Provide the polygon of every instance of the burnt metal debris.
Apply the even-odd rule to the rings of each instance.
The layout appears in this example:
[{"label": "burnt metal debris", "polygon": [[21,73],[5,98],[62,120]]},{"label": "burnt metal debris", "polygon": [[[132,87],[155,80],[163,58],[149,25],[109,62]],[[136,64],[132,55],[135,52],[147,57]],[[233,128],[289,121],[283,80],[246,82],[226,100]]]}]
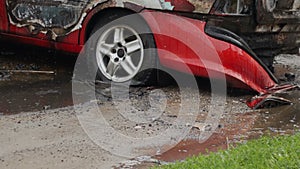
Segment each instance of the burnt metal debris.
[{"label": "burnt metal debris", "polygon": [[90,1],[86,0],[21,0],[23,1],[17,0],[7,0],[7,6],[10,22],[15,25],[19,27],[27,27],[33,35],[40,32],[48,33],[46,32],[51,31],[59,36],[64,35],[72,31],[72,30],[83,16],[84,14],[84,9],[86,9]]}]

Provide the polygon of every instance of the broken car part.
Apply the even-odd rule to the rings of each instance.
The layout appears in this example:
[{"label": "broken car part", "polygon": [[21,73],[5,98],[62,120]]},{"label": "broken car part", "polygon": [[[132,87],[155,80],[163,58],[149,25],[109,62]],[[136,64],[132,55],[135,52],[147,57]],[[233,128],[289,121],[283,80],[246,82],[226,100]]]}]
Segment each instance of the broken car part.
[{"label": "broken car part", "polygon": [[[169,55],[158,50],[159,59],[161,64],[176,70],[183,71],[180,68],[187,64],[193,74],[204,77],[212,78],[216,78],[220,77],[219,74],[225,74],[227,80],[233,87],[251,89],[258,92],[259,96],[252,99],[251,104],[249,101],[247,105],[252,108],[262,108],[264,101],[273,102],[279,105],[288,103],[286,100],[277,98],[272,94],[284,91],[298,88],[298,85],[279,85],[279,82],[273,74],[268,68],[256,55],[249,47],[245,41],[235,34],[225,29],[207,25],[206,21],[202,21],[160,12],[142,12],[142,16],[146,19],[154,34],[157,48],[176,54],[174,55]],[[189,37],[188,41],[184,41],[182,37]],[[191,25],[186,27],[182,30],[182,25]],[[175,49],[173,44],[177,44]],[[196,36],[191,36],[192,34]]]}]

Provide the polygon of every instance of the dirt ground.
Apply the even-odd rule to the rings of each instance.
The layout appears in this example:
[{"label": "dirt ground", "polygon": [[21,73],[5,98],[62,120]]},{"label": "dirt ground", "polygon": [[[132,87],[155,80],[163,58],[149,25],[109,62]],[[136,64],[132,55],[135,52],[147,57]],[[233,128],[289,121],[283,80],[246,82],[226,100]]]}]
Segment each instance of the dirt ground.
[{"label": "dirt ground", "polygon": [[[164,86],[136,87],[130,89],[130,104],[140,111],[150,110],[150,104],[156,104],[148,100],[153,91],[164,91],[164,96],[158,95],[156,99],[166,99],[166,109],[159,115],[155,109],[149,117],[159,116],[147,123],[141,123],[128,120],[116,110],[114,102],[109,98],[102,96],[103,86],[95,86],[98,91],[96,103],[97,107],[84,104],[73,107],[72,88],[71,82],[73,69],[76,60],[75,56],[60,53],[43,49],[25,46],[16,48],[12,45],[3,45],[0,49],[0,141],[0,168],[31,168],[146,168],[150,166],[182,160],[189,156],[227,148],[232,145],[256,138],[264,134],[292,134],[299,131],[300,127],[300,94],[298,90],[285,94],[285,98],[292,100],[294,104],[271,109],[266,109],[254,111],[249,109],[242,101],[252,97],[253,93],[228,88],[226,99],[224,103],[224,108],[219,111],[210,112],[212,98],[209,81],[201,78],[197,79],[198,88],[186,87],[188,101],[187,106],[193,107],[195,99],[191,96],[199,92],[199,111],[193,124],[189,124],[191,129],[184,139],[176,146],[165,145],[161,151],[155,149],[156,153],[145,152],[145,156],[141,156],[134,158],[123,157],[119,154],[109,152],[95,142],[80,120],[81,111],[93,112],[100,110],[108,125],[113,127],[116,132],[131,138],[139,138],[154,137],[172,127],[179,114],[178,110],[181,105],[180,92],[175,84]],[[276,76],[283,81],[285,72],[292,72],[299,76],[300,70],[299,56],[293,55],[281,55],[276,58]],[[209,115],[220,120],[215,130],[206,120]],[[198,140],[202,132],[211,132],[212,136],[201,144]],[[297,75],[293,82],[299,83],[300,79]],[[215,97],[225,98],[221,94]],[[143,151],[150,148],[145,147]],[[146,155],[150,153],[151,157]]]}]

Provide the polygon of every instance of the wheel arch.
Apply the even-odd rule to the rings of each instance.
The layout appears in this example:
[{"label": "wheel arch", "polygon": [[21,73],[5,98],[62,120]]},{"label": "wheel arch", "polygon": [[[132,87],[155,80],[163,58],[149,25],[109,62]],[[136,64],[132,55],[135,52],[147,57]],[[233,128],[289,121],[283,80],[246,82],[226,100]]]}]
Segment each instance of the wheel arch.
[{"label": "wheel arch", "polygon": [[107,3],[103,3],[96,6],[96,7],[89,11],[82,25],[82,29],[80,30],[79,43],[80,45],[84,45],[85,43],[88,39],[94,27],[101,19],[105,19],[113,14],[116,16],[112,16],[116,18],[132,14],[139,12],[141,10],[136,9],[132,9],[125,7],[118,7],[111,5]]}]

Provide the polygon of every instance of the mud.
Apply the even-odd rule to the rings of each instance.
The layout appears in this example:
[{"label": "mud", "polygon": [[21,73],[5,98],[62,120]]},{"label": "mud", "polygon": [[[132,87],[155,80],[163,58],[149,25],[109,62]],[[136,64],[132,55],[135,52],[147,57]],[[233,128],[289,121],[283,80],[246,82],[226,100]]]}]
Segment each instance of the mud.
[{"label": "mud", "polygon": [[[36,111],[59,108],[72,105],[72,100],[71,81],[74,64],[76,60],[76,56],[68,55],[45,49],[11,43],[9,44],[1,42],[0,53],[0,94],[1,92],[0,101],[0,113],[5,115],[12,114],[16,114],[21,112]],[[16,50],[15,46],[19,48]]]},{"label": "mud", "polygon": [[[73,69],[76,57],[70,55],[33,47],[10,44],[0,46],[0,119],[1,131],[0,142],[2,143],[0,157],[0,168],[16,168],[21,165],[27,168],[44,168],[50,164],[50,168],[56,166],[64,167],[69,166],[77,167],[86,164],[85,168],[101,168],[101,164],[106,167],[114,165],[121,168],[128,165],[137,168],[147,168],[154,165],[164,164],[178,160],[183,160],[187,157],[217,151],[221,149],[227,149],[238,144],[243,143],[250,139],[254,139],[266,134],[276,135],[281,134],[292,134],[300,130],[300,103],[300,91],[294,91],[281,94],[286,98],[291,99],[294,104],[275,108],[252,111],[241,101],[251,97],[253,93],[246,92],[228,88],[224,112],[217,112],[213,114],[221,113],[222,115],[218,128],[208,140],[202,143],[197,142],[201,132],[211,130],[210,124],[204,124],[207,116],[211,99],[209,80],[201,79],[197,80],[200,89],[189,89],[189,93],[200,92],[200,104],[201,110],[192,129],[185,139],[175,147],[166,152],[160,153],[151,158],[130,160],[114,156],[92,143],[82,129],[72,107],[73,103],[72,98],[71,81]],[[141,110],[149,110],[149,92],[158,89],[164,91],[168,100],[168,105],[161,117],[148,124],[129,121],[119,114],[110,99],[102,96],[100,91],[98,105],[108,123],[119,133],[133,137],[145,137],[154,136],[168,128],[178,115],[178,107],[180,103],[179,93],[176,86],[172,83],[167,86],[135,87],[130,90],[130,98],[133,106]],[[300,71],[299,56],[293,55],[282,55],[277,57],[275,66],[276,76],[280,78],[283,83],[289,81],[285,77],[286,72],[293,72],[296,76],[293,82],[300,82]],[[101,85],[97,87],[102,89]]]},{"label": "mud", "polygon": [[[186,159],[186,158],[201,154],[208,154],[212,152],[216,152],[220,150],[229,149],[233,146],[244,142],[249,139],[249,135],[254,127],[257,119],[257,115],[253,113],[244,113],[240,114],[230,115],[230,120],[223,119],[218,129],[214,133],[207,141],[203,142],[199,142],[199,140],[194,138],[188,138],[180,143],[175,147],[169,151],[161,155],[156,157],[156,158],[160,160],[169,162],[173,162]],[[193,130],[197,130],[195,127]]]},{"label": "mud", "polygon": [[[220,126],[208,140],[201,144],[196,138],[188,138],[180,143],[169,151],[154,158],[166,162],[173,162],[183,160],[189,157],[201,154],[207,154],[221,150],[229,149],[239,144],[247,142],[247,140],[256,139],[264,135],[279,135],[294,134],[300,131],[300,91],[290,91],[290,92],[280,94],[285,98],[291,100],[294,104],[268,109],[264,109],[256,111],[248,110],[244,112],[235,112],[234,108],[231,113],[225,115],[221,121]],[[280,79],[282,83],[291,82],[285,76],[286,73],[293,73],[296,77],[291,81],[294,83],[299,83],[300,77],[300,64],[298,63],[300,56],[292,55],[281,55],[276,58],[275,65],[276,76]],[[152,164],[153,166],[158,164]]]},{"label": "mud", "polygon": [[[288,99],[294,103],[292,105],[284,106],[267,110],[262,110],[256,125],[259,128],[263,128],[264,131],[270,130],[269,131],[281,134],[289,133],[293,133],[295,130],[299,130],[300,122],[300,91],[292,91],[290,92],[282,93],[281,96]],[[275,67],[276,75],[281,81],[281,83],[291,83],[300,84],[300,61],[299,63],[300,56],[294,55],[278,55],[275,60]],[[291,74],[295,76],[295,78],[290,79],[285,76]]]}]

